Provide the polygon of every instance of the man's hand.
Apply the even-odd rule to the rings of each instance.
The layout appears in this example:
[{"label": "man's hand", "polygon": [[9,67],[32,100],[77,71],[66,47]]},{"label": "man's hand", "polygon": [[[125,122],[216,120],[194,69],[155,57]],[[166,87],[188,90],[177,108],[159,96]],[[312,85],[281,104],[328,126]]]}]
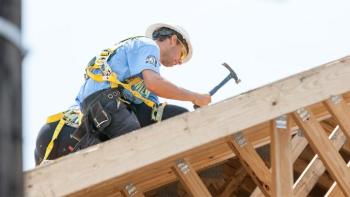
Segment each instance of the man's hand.
[{"label": "man's hand", "polygon": [[195,97],[193,101],[192,101],[194,105],[201,106],[199,107],[207,105],[211,102],[211,98],[210,94],[195,94]]}]

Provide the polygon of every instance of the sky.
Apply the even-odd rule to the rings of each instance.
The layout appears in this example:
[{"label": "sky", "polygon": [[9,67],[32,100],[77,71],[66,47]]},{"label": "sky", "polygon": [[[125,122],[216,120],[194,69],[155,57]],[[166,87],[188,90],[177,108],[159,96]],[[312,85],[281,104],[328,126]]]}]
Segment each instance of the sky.
[{"label": "sky", "polygon": [[[204,93],[209,91],[227,76],[228,72],[221,64],[226,61],[243,81],[238,85],[230,81],[212,97],[213,104],[286,77],[340,58],[350,54],[350,28],[349,24],[350,14],[350,2],[346,0],[225,0],[216,1],[206,0],[199,1],[179,0],[175,1],[153,0],[142,1],[92,0],[23,0],[22,31],[24,45],[28,52],[23,62],[23,159],[24,171],[35,167],[34,159],[35,140],[40,129],[45,123],[48,116],[65,110],[75,103],[75,98],[83,81],[84,69],[89,60],[101,50],[130,36],[143,35],[149,25],[160,22],[176,24],[182,26],[190,35],[194,49],[194,53],[190,62],[173,68],[161,68],[161,75],[177,85],[193,91]],[[192,103],[162,99],[162,101],[192,109]]]}]

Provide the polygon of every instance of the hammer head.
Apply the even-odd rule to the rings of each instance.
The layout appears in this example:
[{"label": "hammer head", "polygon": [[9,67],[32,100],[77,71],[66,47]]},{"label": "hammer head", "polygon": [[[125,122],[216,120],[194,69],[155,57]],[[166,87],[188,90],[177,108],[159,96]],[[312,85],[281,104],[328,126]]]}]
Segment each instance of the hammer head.
[{"label": "hammer head", "polygon": [[235,80],[236,84],[240,83],[241,80],[237,77],[237,75],[233,70],[227,63],[223,63],[222,65],[228,69],[230,73],[229,75]]}]

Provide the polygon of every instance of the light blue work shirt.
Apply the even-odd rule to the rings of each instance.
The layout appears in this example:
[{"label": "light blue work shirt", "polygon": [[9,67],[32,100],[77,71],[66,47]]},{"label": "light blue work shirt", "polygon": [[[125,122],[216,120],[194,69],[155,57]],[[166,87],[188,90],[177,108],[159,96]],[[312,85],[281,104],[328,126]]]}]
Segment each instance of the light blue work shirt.
[{"label": "light blue work shirt", "polygon": [[[153,71],[159,73],[160,61],[160,50],[158,46],[155,41],[149,38],[145,37],[138,37],[130,39],[118,44],[119,48],[117,48],[115,54],[111,56],[107,62],[111,68],[113,72],[117,73],[118,78],[121,82],[125,82],[126,79],[133,77],[138,76],[142,78],[141,72],[148,69]],[[79,92],[76,98],[77,103],[81,106],[84,99],[93,93],[97,91],[110,88],[109,82],[97,82],[90,78],[85,81],[85,82],[81,87]],[[132,87],[132,89],[137,91],[144,97],[158,104],[159,103],[158,98],[154,93],[150,92],[146,89],[142,79],[140,83]],[[137,103],[141,103],[142,101],[133,97],[128,91],[124,91],[124,96],[130,101]],[[100,71],[96,70],[95,74],[100,74]]]}]

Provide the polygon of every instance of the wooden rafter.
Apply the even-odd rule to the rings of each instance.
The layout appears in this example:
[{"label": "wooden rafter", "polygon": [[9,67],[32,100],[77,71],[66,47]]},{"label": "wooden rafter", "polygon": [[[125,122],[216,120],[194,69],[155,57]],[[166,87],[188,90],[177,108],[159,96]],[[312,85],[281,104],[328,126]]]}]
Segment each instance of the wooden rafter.
[{"label": "wooden rafter", "polygon": [[[313,186],[316,186],[322,188],[326,190],[330,187],[333,182],[333,181],[329,174],[327,173],[323,173],[325,174],[322,174]],[[310,161],[302,158],[298,158],[296,162],[294,164],[294,172],[299,173],[297,174],[302,175],[304,171],[312,160],[312,157]],[[307,188],[309,188],[308,186]],[[311,187],[310,189],[312,189]]]},{"label": "wooden rafter", "polygon": [[347,183],[350,179],[350,173],[347,168],[345,163],[338,152],[332,144],[328,139],[324,130],[320,124],[316,119],[311,111],[307,108],[302,108],[293,113],[293,118],[294,116],[296,122],[303,131],[309,142],[314,151],[317,153],[331,175],[337,181],[341,188],[344,193],[350,196],[350,184]]},{"label": "wooden rafter", "polygon": [[210,193],[194,169],[189,163],[184,160],[177,160],[175,165],[174,165],[173,169],[177,176],[188,193],[192,196],[197,197],[195,196],[202,197],[211,197]]},{"label": "wooden rafter", "polygon": [[[330,189],[328,191],[325,196],[328,197],[346,197],[340,188],[337,184],[338,183],[334,182]],[[347,167],[350,167],[350,160],[347,164]]]},{"label": "wooden rafter", "polygon": [[292,163],[294,163],[301,154],[306,147],[307,147],[308,143],[305,137],[301,136],[299,133],[293,137],[292,142]]},{"label": "wooden rafter", "polygon": [[[308,144],[306,139],[298,132],[292,139],[292,154],[291,159],[292,157],[292,163],[294,163],[300,155],[307,145]],[[253,192],[251,195],[251,197],[256,197],[260,196],[260,197],[264,196],[259,188],[257,187]]]},{"label": "wooden rafter", "polygon": [[287,115],[283,115],[278,117],[274,120],[272,120],[271,141],[271,158],[272,180],[272,196],[283,196],[285,197],[292,196],[293,192],[293,166],[291,152],[292,147],[291,140],[291,127],[290,122]]},{"label": "wooden rafter", "polygon": [[[325,171],[326,169],[317,154],[314,157],[304,171],[299,177],[295,183],[293,187],[294,187],[294,196],[307,196],[319,179]],[[333,131],[329,137],[336,150],[339,150],[346,141],[346,137],[345,136],[339,128],[338,128]]]},{"label": "wooden rafter", "polygon": [[337,96],[332,96],[324,102],[327,107],[334,118],[335,119],[336,119],[342,129],[342,130],[347,137],[347,138],[350,142],[350,110],[346,103],[344,102],[344,98],[340,95],[335,95]]},{"label": "wooden rafter", "polygon": [[253,180],[258,186],[262,192],[266,195],[271,195],[271,174],[264,162],[258,154],[255,149],[249,141],[247,141],[242,131],[233,135],[232,137],[228,142],[230,146],[240,160],[242,165],[247,171]]}]

